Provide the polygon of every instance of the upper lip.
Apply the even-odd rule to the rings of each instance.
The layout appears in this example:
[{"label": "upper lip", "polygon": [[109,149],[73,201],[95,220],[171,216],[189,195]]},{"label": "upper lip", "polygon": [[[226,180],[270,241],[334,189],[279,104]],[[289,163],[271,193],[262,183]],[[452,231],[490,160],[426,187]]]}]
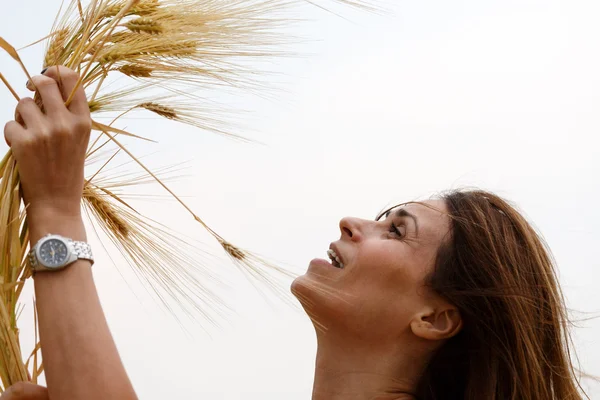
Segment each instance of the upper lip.
[{"label": "upper lip", "polygon": [[331,243],[329,247],[329,249],[333,250],[339,259],[341,263],[341,264],[345,265],[345,262],[337,247],[334,243]]}]

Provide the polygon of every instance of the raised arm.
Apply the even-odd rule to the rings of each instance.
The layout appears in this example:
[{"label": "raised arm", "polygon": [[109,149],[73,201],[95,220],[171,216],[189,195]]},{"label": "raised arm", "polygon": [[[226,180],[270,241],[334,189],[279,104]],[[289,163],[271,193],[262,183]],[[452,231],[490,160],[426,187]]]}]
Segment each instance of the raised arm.
[{"label": "raised arm", "polygon": [[[56,234],[78,241],[87,241],[81,213],[81,201],[84,182],[84,162],[91,129],[91,122],[87,100],[83,89],[79,88],[68,109],[64,104],[78,80],[78,74],[64,67],[50,67],[43,75],[34,77],[33,81],[43,101],[45,113],[29,98],[23,99],[17,107],[15,120],[5,126],[5,137],[17,161],[27,212],[32,247],[46,234]],[[93,280],[91,262],[79,260],[58,271],[35,273],[34,280],[42,352],[49,398],[60,400],[80,400],[133,399],[137,398],[120,358],[106,321]]]}]

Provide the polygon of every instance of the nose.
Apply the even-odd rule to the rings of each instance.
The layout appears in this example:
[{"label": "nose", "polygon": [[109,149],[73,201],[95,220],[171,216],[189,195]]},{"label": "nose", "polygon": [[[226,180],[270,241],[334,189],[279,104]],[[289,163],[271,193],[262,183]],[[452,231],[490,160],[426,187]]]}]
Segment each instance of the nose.
[{"label": "nose", "polygon": [[362,221],[361,219],[349,217],[344,217],[346,218],[341,219],[339,225],[342,239],[349,239],[356,242],[360,240],[362,235],[361,231]]}]

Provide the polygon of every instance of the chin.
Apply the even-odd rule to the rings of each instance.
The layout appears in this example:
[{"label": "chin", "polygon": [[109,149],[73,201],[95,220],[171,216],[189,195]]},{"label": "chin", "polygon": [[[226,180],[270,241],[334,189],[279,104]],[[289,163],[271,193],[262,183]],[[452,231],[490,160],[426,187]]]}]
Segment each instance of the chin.
[{"label": "chin", "polygon": [[291,292],[296,297],[307,314],[311,319],[317,330],[323,327],[332,328],[342,323],[346,318],[346,314],[351,311],[352,306],[348,309],[348,302],[339,297],[331,293],[336,290],[327,286],[320,277],[310,272],[297,277],[291,284]]},{"label": "chin", "polygon": [[293,295],[302,303],[310,291],[309,286],[310,288],[310,282],[309,284],[310,279],[305,274],[297,277],[293,280],[290,286],[290,290]]}]

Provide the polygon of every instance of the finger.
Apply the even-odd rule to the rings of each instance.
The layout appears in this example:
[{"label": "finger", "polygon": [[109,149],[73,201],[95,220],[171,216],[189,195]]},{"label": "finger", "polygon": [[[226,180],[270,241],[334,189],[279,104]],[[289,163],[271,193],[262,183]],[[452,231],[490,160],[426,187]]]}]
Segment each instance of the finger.
[{"label": "finger", "polygon": [[25,123],[22,117],[19,112],[15,109],[15,113],[14,120],[22,126],[25,127],[26,124]]},{"label": "finger", "polygon": [[59,83],[63,99],[65,102],[70,96],[72,91],[76,88],[75,93],[71,103],[67,108],[72,112],[84,116],[89,115],[89,108],[86,95],[82,85],[77,86],[79,79],[79,74],[69,68],[62,66],[51,66],[44,73],[44,75],[53,79]]},{"label": "finger", "polygon": [[7,144],[10,148],[16,137],[26,134],[25,129],[20,124],[15,121],[10,121],[5,125],[4,130],[4,136]]},{"label": "finger", "polygon": [[48,392],[46,388],[41,386],[26,382],[19,382],[8,388],[0,398],[0,400],[49,400]]},{"label": "finger", "polygon": [[65,107],[63,97],[57,81],[49,77],[42,75],[32,77],[32,82],[40,95],[47,115],[54,116],[62,112],[67,111],[67,108]]},{"label": "finger", "polygon": [[16,108],[16,114],[21,117],[25,125],[24,126],[26,129],[38,127],[42,125],[44,121],[45,117],[41,110],[32,98],[22,98],[19,102]]}]

